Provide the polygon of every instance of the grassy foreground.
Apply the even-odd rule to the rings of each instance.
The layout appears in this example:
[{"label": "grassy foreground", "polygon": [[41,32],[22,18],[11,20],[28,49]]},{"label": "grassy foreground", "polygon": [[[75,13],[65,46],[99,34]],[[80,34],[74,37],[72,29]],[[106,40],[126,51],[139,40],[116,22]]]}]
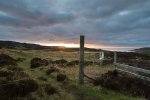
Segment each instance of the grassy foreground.
[{"label": "grassy foreground", "polygon": [[[1,50],[0,52],[2,52],[5,54],[7,54],[16,59],[19,58],[24,58],[26,59],[22,62],[19,62],[18,65],[19,67],[23,68],[26,73],[33,79],[36,80],[39,85],[39,86],[38,90],[25,97],[19,97],[16,99],[23,100],[144,100],[144,98],[140,97],[136,97],[126,96],[122,94],[109,90],[103,88],[98,86],[94,86],[86,79],[85,78],[86,83],[83,85],[79,85],[78,82],[78,66],[71,66],[73,67],[53,65],[44,66],[32,69],[30,67],[30,60],[35,57],[37,57],[45,59],[58,60],[63,58],[64,59],[68,61],[77,60],[78,60],[79,56],[79,53],[77,52],[56,52],[37,50],[24,51],[20,50],[11,50],[5,49],[7,50]],[[85,69],[85,73],[91,76],[95,76],[99,74],[100,73],[104,73],[108,71],[113,69],[112,66],[106,66],[100,67],[93,64],[92,66],[86,66]],[[60,69],[60,73],[65,73],[67,76],[67,80],[66,80],[63,82],[58,82],[56,79],[58,72],[55,72],[49,75],[46,75],[46,70],[50,68],[48,67],[51,67],[54,66]],[[92,61],[98,61],[97,58],[98,60],[96,53],[86,53],[85,56],[85,60]],[[49,94],[43,89],[48,86],[47,85],[54,87],[56,92],[54,93]]]}]

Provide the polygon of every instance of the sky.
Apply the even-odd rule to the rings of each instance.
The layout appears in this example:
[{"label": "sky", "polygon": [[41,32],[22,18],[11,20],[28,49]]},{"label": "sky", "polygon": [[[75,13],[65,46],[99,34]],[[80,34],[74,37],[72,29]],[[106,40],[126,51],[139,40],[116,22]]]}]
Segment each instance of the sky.
[{"label": "sky", "polygon": [[85,35],[85,39],[86,47],[107,49],[112,50],[131,50],[135,48],[146,47],[150,47],[150,0],[0,0],[0,40],[9,40],[13,41],[33,43],[52,46],[59,45],[57,46],[75,47],[79,46],[79,39],[80,35]]}]

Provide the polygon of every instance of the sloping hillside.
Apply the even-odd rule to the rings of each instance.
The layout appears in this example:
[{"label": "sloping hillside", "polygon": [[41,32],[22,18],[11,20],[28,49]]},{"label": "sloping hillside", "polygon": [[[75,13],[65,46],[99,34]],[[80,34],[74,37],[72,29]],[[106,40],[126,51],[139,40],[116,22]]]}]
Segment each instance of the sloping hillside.
[{"label": "sloping hillside", "polygon": [[[23,43],[11,41],[0,41],[0,47],[2,48],[15,49],[27,49],[31,50],[34,49],[32,50],[45,49],[49,49],[51,48],[47,46],[42,46],[37,44]],[[55,47],[50,47],[52,48],[57,48]]]},{"label": "sloping hillside", "polygon": [[146,54],[150,55],[150,47],[147,47],[143,48],[135,49],[134,51],[138,53]]}]

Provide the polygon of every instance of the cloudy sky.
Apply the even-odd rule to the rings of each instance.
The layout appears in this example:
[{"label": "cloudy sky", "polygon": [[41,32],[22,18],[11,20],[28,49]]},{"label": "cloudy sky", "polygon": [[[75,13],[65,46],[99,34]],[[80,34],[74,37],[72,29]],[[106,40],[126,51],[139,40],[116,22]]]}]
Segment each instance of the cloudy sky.
[{"label": "cloudy sky", "polygon": [[22,42],[26,42],[42,44],[47,45],[55,45],[76,46],[79,42],[79,35],[85,35],[86,42],[86,46],[91,47],[110,49],[110,50],[123,48],[124,50],[142,47],[146,47],[150,46],[150,0],[0,0],[0,40],[10,40]]}]

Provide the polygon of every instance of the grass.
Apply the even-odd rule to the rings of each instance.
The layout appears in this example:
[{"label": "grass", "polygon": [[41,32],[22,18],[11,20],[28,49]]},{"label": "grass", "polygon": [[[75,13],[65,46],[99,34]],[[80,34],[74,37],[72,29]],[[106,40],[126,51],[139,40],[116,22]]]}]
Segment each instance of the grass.
[{"label": "grass", "polygon": [[[56,52],[37,50],[31,50],[25,51],[21,50],[6,50],[2,52],[13,57],[13,58],[17,58],[19,57],[27,59],[23,61],[18,63],[18,66],[24,69],[24,70],[29,76],[37,81],[40,87],[38,90],[38,91],[32,93],[28,96],[23,98],[19,98],[19,100],[23,100],[21,99],[28,100],[29,98],[33,98],[37,100],[144,100],[144,98],[140,97],[134,97],[126,96],[122,94],[109,90],[99,87],[93,85],[87,82],[86,83],[85,85],[78,85],[78,66],[70,67],[63,67],[55,65],[53,66],[60,68],[61,72],[66,74],[68,78],[69,79],[63,82],[57,82],[56,78],[57,74],[57,72],[55,72],[49,75],[46,75],[46,71],[51,65],[39,67],[40,68],[31,69],[30,66],[30,60],[35,57],[44,58],[42,59],[46,58],[54,60],[62,59],[62,58],[68,61],[77,60],[78,60],[79,56],[79,53],[77,52]],[[110,70],[114,69],[110,66],[105,66],[101,67],[94,65],[90,65],[92,66],[86,66],[85,69],[85,73],[90,76],[93,76],[98,75],[101,73],[105,73],[109,70]],[[44,89],[47,84],[49,84],[57,89],[58,93],[52,95],[48,95],[44,90]],[[98,61],[97,54],[95,53],[86,53],[85,56],[85,60],[90,61]],[[46,81],[39,79],[39,77],[43,77],[47,79]]]},{"label": "grass", "polygon": [[80,91],[84,92],[85,94],[91,97],[97,97],[94,99],[101,100],[141,100],[141,99],[130,97],[125,96],[121,94],[114,92],[110,90],[103,89],[98,87],[94,87],[93,89],[93,86],[78,86],[80,87]]}]

